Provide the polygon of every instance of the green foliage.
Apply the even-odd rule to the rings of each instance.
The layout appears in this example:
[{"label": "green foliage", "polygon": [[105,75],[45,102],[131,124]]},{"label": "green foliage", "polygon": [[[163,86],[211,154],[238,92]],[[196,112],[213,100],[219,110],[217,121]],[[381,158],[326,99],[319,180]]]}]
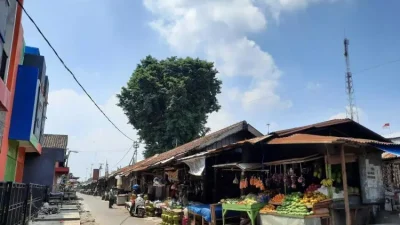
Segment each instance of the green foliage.
[{"label": "green foliage", "polygon": [[221,109],[216,96],[220,91],[222,82],[215,75],[219,72],[214,68],[214,64],[200,59],[171,57],[160,61],[148,55],[137,67],[131,77],[126,87],[122,88],[121,93],[117,95],[119,102],[118,106],[122,107],[131,124],[138,130],[138,134],[140,138],[146,145],[144,155],[146,158],[158,153],[162,153],[175,147],[176,143],[180,145],[190,141],[208,132],[210,129],[205,126],[207,121],[208,114]]}]

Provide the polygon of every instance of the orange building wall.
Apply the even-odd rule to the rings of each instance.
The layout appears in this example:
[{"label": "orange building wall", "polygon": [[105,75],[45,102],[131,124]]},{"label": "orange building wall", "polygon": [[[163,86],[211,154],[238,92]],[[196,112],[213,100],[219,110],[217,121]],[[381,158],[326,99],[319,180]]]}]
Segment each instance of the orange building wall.
[{"label": "orange building wall", "polygon": [[24,164],[25,160],[25,153],[26,149],[22,147],[18,148],[18,154],[17,161],[15,178],[15,182],[19,182],[22,183],[23,179]]},{"label": "orange building wall", "polygon": [[[10,126],[12,112],[12,108],[14,97],[16,82],[16,78],[18,67],[19,62],[21,55],[21,49],[23,46],[23,31],[21,23],[22,15],[22,11],[21,7],[17,6],[16,17],[15,19],[14,32],[12,47],[10,58],[8,79],[7,80],[7,88],[11,91],[10,102],[11,107],[9,111],[7,112],[5,120],[4,130],[1,148],[0,155],[0,181],[4,179],[6,160],[7,162],[7,155],[9,146],[8,145],[9,130]],[[21,4],[24,2],[20,0]]]}]

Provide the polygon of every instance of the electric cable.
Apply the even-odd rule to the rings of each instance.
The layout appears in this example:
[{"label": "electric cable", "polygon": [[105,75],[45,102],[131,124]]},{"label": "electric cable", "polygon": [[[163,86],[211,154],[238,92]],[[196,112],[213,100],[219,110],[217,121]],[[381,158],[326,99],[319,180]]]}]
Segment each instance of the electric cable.
[{"label": "electric cable", "polygon": [[134,140],[127,135],[120,129],[119,129],[116,125],[105,113],[94,100],[91,96],[86,90],[83,86],[78,80],[75,75],[71,70],[66,64],[62,58],[60,57],[58,53],[47,38],[46,37],[33,19],[28,13],[24,7],[21,3],[20,0],[16,0],[18,4],[22,9],[28,18],[33,24],[37,30],[41,35],[57,57],[64,67],[72,76],[76,83],[77,83],[87,96],[97,108],[112,125],[123,135],[130,140],[132,141]]}]

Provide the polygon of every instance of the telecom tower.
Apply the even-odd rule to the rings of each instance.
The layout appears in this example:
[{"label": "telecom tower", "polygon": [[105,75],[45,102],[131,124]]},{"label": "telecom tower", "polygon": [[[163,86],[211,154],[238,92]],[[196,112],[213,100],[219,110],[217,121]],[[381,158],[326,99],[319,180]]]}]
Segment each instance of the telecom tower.
[{"label": "telecom tower", "polygon": [[134,141],[133,144],[134,152],[131,160],[129,164],[130,165],[132,165],[136,163],[137,161],[137,151],[139,147],[139,143],[138,141]]},{"label": "telecom tower", "polygon": [[348,100],[348,108],[350,109],[346,110],[347,117],[349,115],[351,119],[356,121],[358,122],[359,121],[358,112],[356,107],[355,100],[353,82],[352,74],[350,70],[349,49],[348,50],[349,41],[346,37],[344,40],[344,53],[346,65],[346,77],[345,75],[346,81],[346,89]]}]

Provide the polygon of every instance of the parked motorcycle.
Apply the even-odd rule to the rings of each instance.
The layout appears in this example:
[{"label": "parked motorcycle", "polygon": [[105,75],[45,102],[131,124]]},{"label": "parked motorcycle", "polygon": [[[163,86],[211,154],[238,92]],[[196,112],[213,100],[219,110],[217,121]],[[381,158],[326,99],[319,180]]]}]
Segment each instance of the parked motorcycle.
[{"label": "parked motorcycle", "polygon": [[135,204],[131,206],[129,211],[131,216],[139,217],[143,218],[145,215],[145,201],[142,195],[138,195],[134,202]]}]

